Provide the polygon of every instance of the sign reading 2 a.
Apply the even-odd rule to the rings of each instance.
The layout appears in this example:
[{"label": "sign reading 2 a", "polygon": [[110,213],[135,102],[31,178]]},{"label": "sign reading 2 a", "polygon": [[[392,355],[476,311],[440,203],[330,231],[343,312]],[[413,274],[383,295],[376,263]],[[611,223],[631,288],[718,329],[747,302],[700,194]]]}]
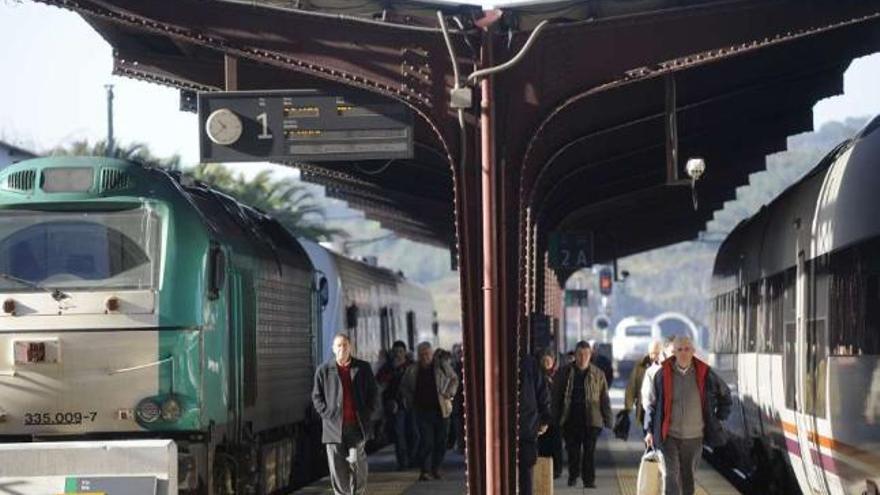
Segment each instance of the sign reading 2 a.
[{"label": "sign reading 2 a", "polygon": [[549,241],[549,263],[551,268],[558,269],[572,269],[585,268],[594,264],[593,253],[593,237],[591,233],[581,233],[577,234],[556,232],[551,235]]}]

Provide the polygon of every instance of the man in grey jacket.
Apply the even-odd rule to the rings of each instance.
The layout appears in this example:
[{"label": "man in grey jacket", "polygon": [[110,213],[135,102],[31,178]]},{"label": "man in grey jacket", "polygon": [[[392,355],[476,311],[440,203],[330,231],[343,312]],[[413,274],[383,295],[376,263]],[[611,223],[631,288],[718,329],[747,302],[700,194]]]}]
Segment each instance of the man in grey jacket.
[{"label": "man in grey jacket", "polygon": [[439,467],[443,460],[447,446],[449,419],[452,412],[452,401],[455,395],[459,381],[458,377],[447,360],[435,360],[430,342],[422,342],[417,347],[418,361],[409,367],[402,378],[400,392],[406,408],[414,410],[419,431],[420,444],[419,457],[421,470],[419,481],[441,478]]},{"label": "man in grey jacket", "polygon": [[334,337],[333,344],[334,357],[321,365],[316,371],[312,396],[313,405],[323,421],[322,441],[326,446],[332,487],[335,495],[362,495],[366,493],[367,477],[367,463],[364,447],[370,431],[370,418],[377,407],[378,389],[370,364],[351,356],[351,341],[345,333],[339,333]]}]

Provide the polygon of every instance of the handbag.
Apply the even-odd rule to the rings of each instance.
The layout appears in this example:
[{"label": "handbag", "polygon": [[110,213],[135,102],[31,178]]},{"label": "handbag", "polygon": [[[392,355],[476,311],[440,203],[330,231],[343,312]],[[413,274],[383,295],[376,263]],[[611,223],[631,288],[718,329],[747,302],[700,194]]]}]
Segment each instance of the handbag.
[{"label": "handbag", "polygon": [[661,463],[660,455],[655,449],[648,449],[642,457],[640,464],[637,481],[637,495],[661,495],[663,491],[663,485],[660,465]]},{"label": "handbag", "polygon": [[627,440],[631,424],[630,421],[628,411],[623,410],[617,413],[613,430],[614,435],[619,439],[623,440]]}]

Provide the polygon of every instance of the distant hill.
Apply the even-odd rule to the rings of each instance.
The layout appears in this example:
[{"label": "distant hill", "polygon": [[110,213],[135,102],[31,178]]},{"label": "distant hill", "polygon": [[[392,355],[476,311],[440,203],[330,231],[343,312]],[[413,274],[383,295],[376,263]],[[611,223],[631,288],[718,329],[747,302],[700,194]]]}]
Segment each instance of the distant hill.
[{"label": "distant hill", "polygon": [[867,117],[825,124],[816,132],[800,134],[789,138],[787,151],[767,156],[767,170],[751,174],[748,185],[737,188],[736,200],[727,202],[707,225],[704,237],[714,239],[710,242],[694,241],[681,243],[619,260],[619,267],[630,272],[631,276],[624,284],[624,297],[613,305],[615,319],[634,314],[653,316],[660,311],[675,310],[689,315],[702,324],[710,324],[708,298],[710,281],[715,255],[721,240],[742,220],[752,215],[816,165],[820,159],[838,144],[853,135],[867,124]]}]

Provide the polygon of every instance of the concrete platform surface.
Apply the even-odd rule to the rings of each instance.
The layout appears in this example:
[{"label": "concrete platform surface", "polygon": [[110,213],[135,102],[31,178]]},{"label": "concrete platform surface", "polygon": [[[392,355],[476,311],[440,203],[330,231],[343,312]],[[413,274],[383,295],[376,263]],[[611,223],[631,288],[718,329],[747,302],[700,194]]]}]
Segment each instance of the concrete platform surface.
[{"label": "concrete platform surface", "polygon": [[[396,465],[393,448],[389,446],[370,456],[367,495],[460,495],[466,493],[465,478],[465,463],[463,455],[449,450],[441,472],[443,479],[417,482],[418,470],[394,471]],[[635,495],[639,463],[643,452],[643,445],[638,437],[635,425],[627,442],[613,438],[609,431],[604,431],[597,445],[596,455],[597,469],[596,489],[587,489],[580,486],[567,487],[567,470],[563,470],[562,476],[555,480],[553,493],[561,495]],[[740,493],[703,460],[697,474],[697,495],[732,495]],[[295,493],[303,495],[332,495],[329,478],[325,478]],[[617,411],[622,407],[622,392],[618,387],[611,392],[612,404]]]}]

